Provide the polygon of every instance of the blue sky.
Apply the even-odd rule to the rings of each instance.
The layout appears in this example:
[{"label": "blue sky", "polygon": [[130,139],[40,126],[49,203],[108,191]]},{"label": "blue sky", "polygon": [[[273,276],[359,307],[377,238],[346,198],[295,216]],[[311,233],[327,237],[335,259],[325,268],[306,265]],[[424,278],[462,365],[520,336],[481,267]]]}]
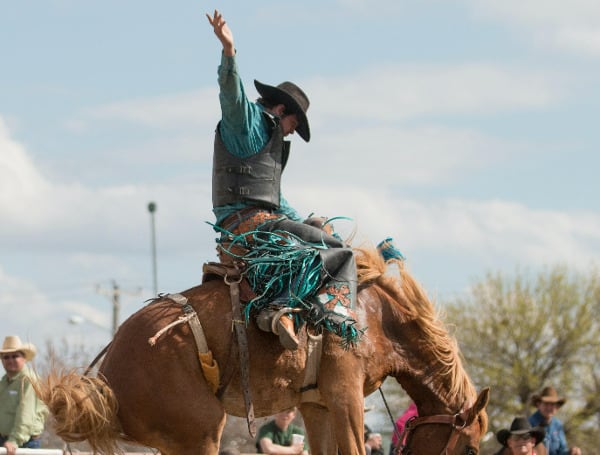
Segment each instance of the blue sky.
[{"label": "blue sky", "polygon": [[[152,293],[149,202],[155,200],[159,292],[178,292],[200,283],[202,262],[214,259],[210,184],[213,132],[219,116],[216,77],[221,48],[204,15],[221,9],[235,36],[239,68],[250,97],[256,97],[252,78],[272,84],[291,79],[309,94],[312,142],[306,144],[293,136],[292,155],[284,177],[284,195],[299,212],[352,218],[353,222],[335,223],[342,235],[356,229],[356,244],[373,243],[391,235],[408,258],[409,269],[438,301],[455,297],[488,271],[536,270],[559,263],[585,270],[597,262],[600,251],[599,155],[600,3],[594,0],[475,0],[365,1],[357,0],[288,2],[261,0],[251,2],[26,0],[2,3],[0,10],[0,220],[0,298],[4,335],[15,334],[41,345],[47,338],[81,341],[96,346],[108,340],[111,305],[106,294],[114,279],[124,291],[121,318],[137,310]],[[76,326],[67,323],[72,314],[89,321]]]}]

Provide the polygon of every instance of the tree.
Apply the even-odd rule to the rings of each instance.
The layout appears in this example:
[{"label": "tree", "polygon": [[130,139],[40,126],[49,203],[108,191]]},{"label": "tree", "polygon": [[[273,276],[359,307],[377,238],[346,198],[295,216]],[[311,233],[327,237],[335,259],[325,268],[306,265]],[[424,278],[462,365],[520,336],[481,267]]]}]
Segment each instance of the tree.
[{"label": "tree", "polygon": [[[467,368],[477,387],[490,386],[492,390],[488,411],[491,432],[507,427],[516,415],[529,415],[533,410],[530,405],[531,394],[551,384],[570,399],[558,414],[565,426],[569,443],[583,447],[600,428],[600,369],[597,364],[600,359],[600,341],[597,336],[600,323],[597,317],[600,310],[600,276],[597,269],[584,273],[570,271],[566,266],[556,266],[540,272],[534,277],[527,273],[518,271],[512,277],[496,273],[488,273],[485,279],[473,285],[466,297],[455,299],[445,304],[448,322],[454,325]],[[596,451],[594,445],[584,452]]]}]

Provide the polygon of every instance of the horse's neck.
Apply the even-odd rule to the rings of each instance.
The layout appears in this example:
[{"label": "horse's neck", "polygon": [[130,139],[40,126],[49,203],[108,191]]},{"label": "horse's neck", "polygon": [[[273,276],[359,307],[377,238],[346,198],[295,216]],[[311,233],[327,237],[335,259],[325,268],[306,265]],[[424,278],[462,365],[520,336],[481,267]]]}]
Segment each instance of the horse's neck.
[{"label": "horse's neck", "polygon": [[458,410],[441,398],[440,394],[433,391],[425,384],[423,379],[418,378],[400,377],[402,378],[397,378],[402,387],[416,404],[419,415],[423,416],[430,415],[454,413]]},{"label": "horse's neck", "polygon": [[[455,412],[464,405],[463,401],[470,392],[467,384],[456,389],[454,381],[467,381],[457,352],[452,352],[452,347],[445,348],[444,344],[451,340],[444,329],[440,331],[439,326],[433,327],[438,336],[433,336],[431,329],[425,329],[423,323],[417,323],[418,315],[405,312],[404,308],[384,293],[378,293],[381,301],[383,332],[387,334],[396,353],[393,372],[390,374],[395,377],[417,406],[421,415],[444,414]],[[448,366],[448,358],[457,363],[455,368],[449,371]],[[441,357],[440,352],[445,353],[446,358]],[[390,358],[389,351],[386,355]]]}]

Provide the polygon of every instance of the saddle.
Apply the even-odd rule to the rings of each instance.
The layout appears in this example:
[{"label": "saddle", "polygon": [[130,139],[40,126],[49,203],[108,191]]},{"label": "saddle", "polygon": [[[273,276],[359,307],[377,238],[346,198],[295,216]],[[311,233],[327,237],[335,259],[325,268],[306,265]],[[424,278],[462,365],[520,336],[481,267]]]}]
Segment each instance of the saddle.
[{"label": "saddle", "polygon": [[247,279],[243,275],[243,271],[246,265],[242,262],[234,262],[231,257],[230,257],[222,253],[220,254],[231,260],[228,262],[208,262],[203,265],[203,270],[202,283],[216,280],[223,281],[228,284],[233,280],[238,280],[239,292],[239,298],[241,303],[246,303],[256,297],[256,293],[254,292]]}]

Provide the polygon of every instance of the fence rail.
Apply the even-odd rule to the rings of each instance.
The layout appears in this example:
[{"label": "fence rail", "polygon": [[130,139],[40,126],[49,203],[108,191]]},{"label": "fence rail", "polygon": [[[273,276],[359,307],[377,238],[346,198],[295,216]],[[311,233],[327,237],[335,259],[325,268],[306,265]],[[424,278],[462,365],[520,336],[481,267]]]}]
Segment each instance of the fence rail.
[{"label": "fence rail", "polygon": [[[17,448],[16,453],[18,455],[63,455],[63,449],[35,449],[21,448]],[[4,455],[7,453],[5,447],[0,447],[0,455]]]},{"label": "fence rail", "polygon": [[[85,452],[74,450],[71,452],[60,449],[46,449],[42,448],[38,449],[18,448],[16,451],[16,455],[70,455],[71,453],[74,455],[92,455],[92,452]],[[121,455],[158,455],[154,452],[126,452]],[[6,455],[6,450],[4,447],[0,447],[0,455]],[[248,454],[242,453],[239,455],[257,455],[255,454]]]}]

